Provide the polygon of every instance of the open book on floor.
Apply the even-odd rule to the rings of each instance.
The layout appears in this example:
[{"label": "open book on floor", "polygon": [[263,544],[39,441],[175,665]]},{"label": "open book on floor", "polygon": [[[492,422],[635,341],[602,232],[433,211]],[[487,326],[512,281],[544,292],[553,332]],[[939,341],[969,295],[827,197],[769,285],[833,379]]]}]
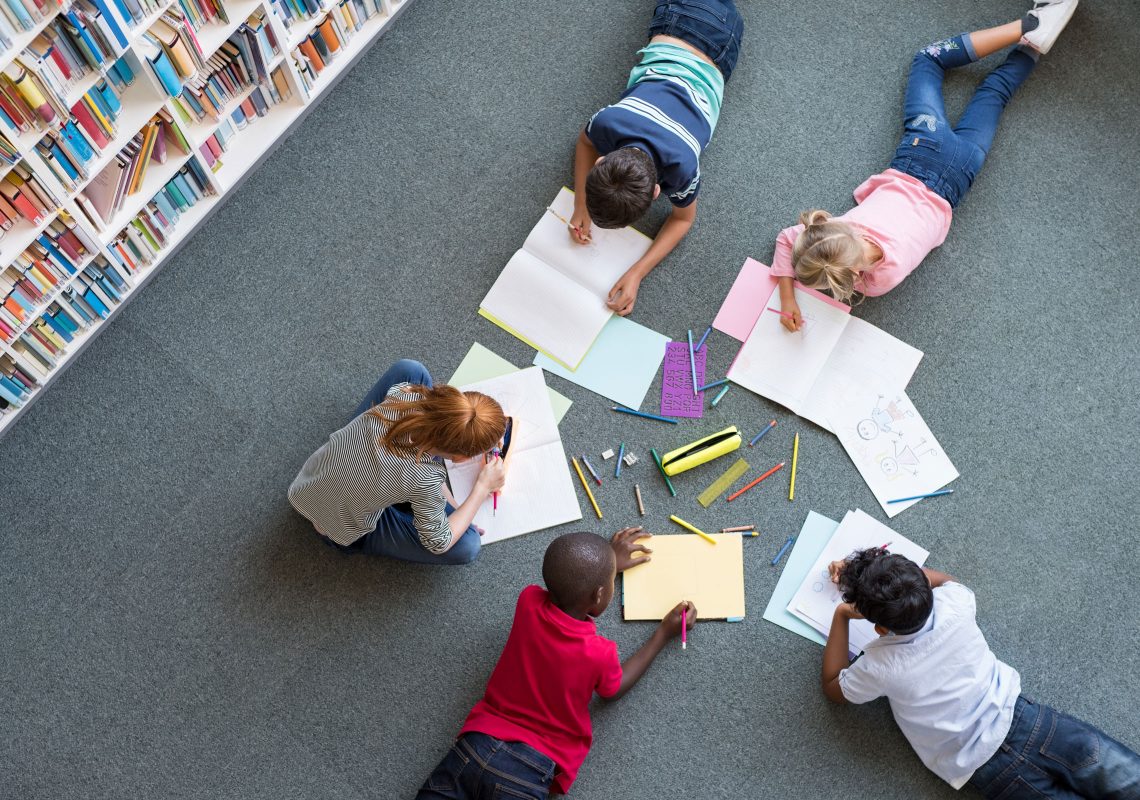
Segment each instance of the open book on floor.
[{"label": "open book on floor", "polygon": [[605,305],[610,290],[621,277],[650,247],[651,239],[629,227],[618,230],[592,228],[590,244],[580,245],[571,241],[566,221],[573,215],[573,192],[563,187],[549,208],[545,210],[521,249],[514,254],[481,303],[478,313],[570,370],[576,369],[613,314]]},{"label": "open book on floor", "polygon": [[[530,367],[525,369],[458,387],[464,391],[479,391],[497,400],[512,420],[508,459],[509,467],[505,487],[499,495],[496,510],[491,497],[482,502],[473,522],[485,531],[482,542],[486,544],[581,519],[581,513],[566,457],[551,407],[550,397],[540,367]],[[446,462],[449,479],[455,499],[461,503],[468,497],[483,466],[482,458],[477,457],[462,463]]]}]

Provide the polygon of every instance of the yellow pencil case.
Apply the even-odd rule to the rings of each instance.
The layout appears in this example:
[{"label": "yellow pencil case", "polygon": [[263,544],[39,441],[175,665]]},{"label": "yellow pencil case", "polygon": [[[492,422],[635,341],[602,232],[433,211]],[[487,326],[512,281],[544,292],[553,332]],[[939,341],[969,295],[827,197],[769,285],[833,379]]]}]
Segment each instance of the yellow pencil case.
[{"label": "yellow pencil case", "polygon": [[738,449],[742,442],[740,434],[735,425],[667,453],[662,457],[662,468],[667,475],[672,476],[708,462]]}]

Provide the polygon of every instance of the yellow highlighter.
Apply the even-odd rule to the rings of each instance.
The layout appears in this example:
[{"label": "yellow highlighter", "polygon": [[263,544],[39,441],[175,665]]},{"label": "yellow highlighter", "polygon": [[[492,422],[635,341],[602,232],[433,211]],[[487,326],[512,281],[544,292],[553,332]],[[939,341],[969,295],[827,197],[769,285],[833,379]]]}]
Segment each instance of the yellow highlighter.
[{"label": "yellow highlighter", "polygon": [[716,545],[718,540],[675,515],[671,515],[670,519],[677,524],[686,529],[698,535],[711,544]]}]

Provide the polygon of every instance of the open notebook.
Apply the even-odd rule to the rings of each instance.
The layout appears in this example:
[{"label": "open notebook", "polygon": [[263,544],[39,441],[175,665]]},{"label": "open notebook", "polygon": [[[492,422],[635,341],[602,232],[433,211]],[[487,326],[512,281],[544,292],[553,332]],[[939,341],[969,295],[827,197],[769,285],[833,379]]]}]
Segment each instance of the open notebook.
[{"label": "open notebook", "polygon": [[565,221],[573,214],[573,192],[563,187],[518,251],[512,257],[481,303],[479,314],[569,369],[576,369],[613,313],[605,305],[610,290],[617,281],[648,249],[652,240],[631,228],[616,230],[592,228],[592,244],[580,245],[572,242]]},{"label": "open notebook", "polygon": [[[788,611],[826,637],[829,633],[835,608],[843,600],[827,569],[832,561],[845,559],[854,551],[889,544],[889,551],[906,557],[922,566],[930,553],[860,510],[847,513],[806,574],[805,578],[787,606]],[[869,621],[861,619],[849,622],[849,650],[856,654],[878,635]]]},{"label": "open notebook", "polygon": [[[465,391],[479,391],[497,400],[513,421],[509,453],[510,465],[504,490],[499,494],[497,510],[493,509],[492,498],[485,499],[474,519],[474,524],[485,530],[481,543],[486,544],[580,519],[581,514],[566,457],[551,407],[550,397],[539,367],[531,367],[519,371],[458,387]],[[448,474],[454,496],[460,504],[469,496],[482,466],[482,461],[479,457],[462,463],[446,462]]]},{"label": "open notebook", "polygon": [[909,382],[924,354],[873,325],[850,315],[850,308],[819,292],[796,286],[795,296],[805,323],[803,329],[793,333],[783,327],[780,315],[767,309],[782,309],[779,291],[772,290],[768,297],[756,297],[760,312],[753,327],[727,374],[729,380],[778,403],[829,431],[833,431],[830,420],[836,384],[858,384],[884,392],[903,390]]},{"label": "open notebook", "polygon": [[660,620],[681,601],[688,600],[695,604],[699,619],[724,619],[737,622],[745,616],[745,599],[742,536],[738,533],[712,535],[717,542],[716,546],[693,534],[657,535],[646,543],[653,552],[650,562],[630,568],[623,573],[623,619],[628,620]]}]

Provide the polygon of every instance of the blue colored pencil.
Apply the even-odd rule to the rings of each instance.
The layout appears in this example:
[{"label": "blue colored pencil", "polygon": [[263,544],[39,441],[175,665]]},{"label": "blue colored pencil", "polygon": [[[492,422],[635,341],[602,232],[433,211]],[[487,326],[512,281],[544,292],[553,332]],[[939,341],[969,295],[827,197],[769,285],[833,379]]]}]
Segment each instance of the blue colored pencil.
[{"label": "blue colored pencil", "polygon": [[886,502],[891,503],[897,503],[951,494],[955,490],[951,489],[944,489],[935,492],[897,499],[889,500]]},{"label": "blue colored pencil", "polygon": [[620,406],[616,406],[611,409],[617,412],[654,420],[673,424],[677,424],[677,420],[661,416],[635,410]]},{"label": "blue colored pencil", "polygon": [[592,466],[588,461],[585,454],[583,452],[581,459],[584,465],[585,465],[595,481],[600,486],[602,483],[599,476]]},{"label": "blue colored pencil", "polygon": [[723,385],[728,383],[729,379],[725,378],[715,381],[711,382],[703,386],[699,387],[699,391],[703,391]]},{"label": "blue colored pencil", "polygon": [[692,374],[692,384],[694,396],[698,393],[698,387],[696,375],[695,360],[695,352],[693,346],[693,342],[692,331],[688,329],[687,333],[689,349],[690,362]]},{"label": "blue colored pencil", "polygon": [[700,339],[696,346],[695,350],[699,351],[705,343],[712,330],[712,326],[710,325]]},{"label": "blue colored pencil", "polygon": [[720,391],[714,398],[711,404],[713,407],[717,406],[720,401],[725,395],[730,388],[730,385],[725,385]]},{"label": "blue colored pencil", "polygon": [[749,446],[753,446],[774,427],[777,425],[776,420],[773,419],[765,428],[752,439]]},{"label": "blue colored pencil", "polygon": [[792,545],[795,537],[789,536],[787,540],[775,558],[772,560],[771,565],[776,565]]},{"label": "blue colored pencil", "polygon": [[615,477],[619,477],[621,473],[622,464],[622,460],[624,455],[624,451],[625,447],[624,442],[620,443],[620,444],[615,471]]}]

